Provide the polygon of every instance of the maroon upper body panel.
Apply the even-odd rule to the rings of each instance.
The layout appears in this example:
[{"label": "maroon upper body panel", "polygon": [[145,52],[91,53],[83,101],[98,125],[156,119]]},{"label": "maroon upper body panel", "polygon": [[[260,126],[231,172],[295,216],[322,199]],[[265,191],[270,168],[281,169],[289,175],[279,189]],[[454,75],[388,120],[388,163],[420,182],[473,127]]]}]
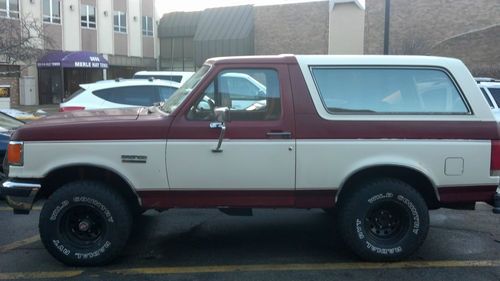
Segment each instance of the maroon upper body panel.
[{"label": "maroon upper body panel", "polygon": [[147,108],[128,108],[124,109],[93,110],[85,111],[76,111],[61,113],[36,120],[27,124],[16,130],[12,137],[12,140],[25,141],[60,141],[83,140],[124,140],[157,139],[166,139],[167,134],[171,122],[171,118],[158,112],[148,112]]},{"label": "maroon upper body panel", "polygon": [[213,58],[207,61],[212,67],[203,79],[181,105],[169,116],[157,112],[151,113],[145,108],[114,109],[97,111],[79,111],[56,114],[28,124],[17,130],[13,136],[13,140],[30,141],[83,140],[183,139],[217,139],[220,131],[209,128],[210,121],[193,121],[186,118],[187,114],[191,107],[203,93],[204,90],[220,72],[226,69],[271,68],[278,72],[281,96],[281,116],[277,120],[255,121],[236,121],[228,123],[225,137],[229,139],[269,139],[269,133],[287,132],[292,139],[420,139],[479,139],[486,140],[499,139],[498,124],[493,121],[485,122],[473,121],[469,122],[449,121],[373,121],[366,120],[340,121],[326,120],[320,117],[315,108],[303,76],[295,57],[290,55],[270,56]]},{"label": "maroon upper body panel", "polygon": [[[315,108],[303,75],[298,65],[290,65],[289,70],[294,103],[296,133],[295,138],[300,139],[385,139],[389,138],[398,139],[463,139],[486,140],[499,139],[499,125],[494,121],[483,122],[477,121],[464,122],[460,121],[382,121],[368,120],[338,121],[326,120],[320,117]],[[371,118],[367,115],[367,119]]]}]

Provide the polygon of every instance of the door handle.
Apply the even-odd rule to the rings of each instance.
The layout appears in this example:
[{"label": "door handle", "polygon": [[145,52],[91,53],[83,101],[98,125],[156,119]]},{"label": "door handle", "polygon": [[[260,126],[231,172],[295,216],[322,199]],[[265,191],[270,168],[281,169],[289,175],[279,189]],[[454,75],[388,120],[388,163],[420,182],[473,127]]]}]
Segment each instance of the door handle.
[{"label": "door handle", "polygon": [[291,139],[291,132],[267,132],[266,135],[269,138],[278,138],[287,139]]}]

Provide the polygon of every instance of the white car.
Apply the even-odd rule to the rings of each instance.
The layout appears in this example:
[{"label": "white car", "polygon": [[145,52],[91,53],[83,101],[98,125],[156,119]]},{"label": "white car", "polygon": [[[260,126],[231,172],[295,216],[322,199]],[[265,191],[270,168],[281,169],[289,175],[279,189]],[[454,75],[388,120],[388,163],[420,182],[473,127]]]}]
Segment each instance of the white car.
[{"label": "white car", "polygon": [[152,78],[156,79],[172,81],[182,84],[190,78],[194,73],[194,72],[172,71],[139,71],[134,74],[133,79],[148,79]]},{"label": "white car", "polygon": [[500,81],[492,78],[476,78],[478,85],[486,100],[490,106],[497,120],[500,121]]},{"label": "white car", "polygon": [[64,112],[68,111],[113,108],[135,107],[142,106],[149,106],[167,99],[181,86],[178,82],[152,79],[135,79],[121,80],[109,80],[88,84],[81,84],[80,89],[71,95],[65,102],[60,104],[60,112]]}]

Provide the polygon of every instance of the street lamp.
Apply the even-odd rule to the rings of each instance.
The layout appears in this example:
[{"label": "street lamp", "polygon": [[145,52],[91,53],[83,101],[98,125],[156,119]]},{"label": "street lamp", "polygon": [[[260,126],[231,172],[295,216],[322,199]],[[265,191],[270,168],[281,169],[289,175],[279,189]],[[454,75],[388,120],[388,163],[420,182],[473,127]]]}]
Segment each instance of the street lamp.
[{"label": "street lamp", "polygon": [[385,0],[385,13],[384,22],[385,20],[384,27],[384,55],[388,55],[389,53],[389,42],[390,22],[390,0]]}]

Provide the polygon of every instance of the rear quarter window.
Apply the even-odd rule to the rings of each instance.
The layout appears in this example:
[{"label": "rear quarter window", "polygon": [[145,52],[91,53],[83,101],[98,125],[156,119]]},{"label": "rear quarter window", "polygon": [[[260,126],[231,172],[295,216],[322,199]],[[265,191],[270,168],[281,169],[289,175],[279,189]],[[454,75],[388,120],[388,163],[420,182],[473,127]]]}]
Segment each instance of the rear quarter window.
[{"label": "rear quarter window", "polygon": [[310,67],[313,78],[325,109],[332,114],[446,114],[457,115],[471,113],[462,96],[450,77],[444,70],[431,68],[400,68],[378,67],[319,67]]}]

